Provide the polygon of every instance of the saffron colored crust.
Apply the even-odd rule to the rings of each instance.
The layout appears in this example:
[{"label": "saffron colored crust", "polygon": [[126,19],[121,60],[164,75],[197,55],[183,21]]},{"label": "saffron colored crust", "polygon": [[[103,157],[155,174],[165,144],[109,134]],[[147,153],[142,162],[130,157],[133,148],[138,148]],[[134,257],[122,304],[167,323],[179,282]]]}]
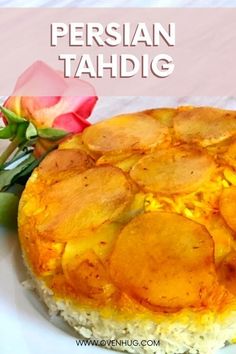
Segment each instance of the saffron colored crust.
[{"label": "saffron colored crust", "polygon": [[[165,354],[186,353],[212,354],[236,337],[235,313],[236,309],[236,247],[235,243],[236,223],[235,211],[236,195],[236,112],[206,107],[180,107],[175,109],[163,108],[112,117],[85,129],[83,133],[67,139],[48,155],[30,177],[22,196],[19,209],[19,236],[23,254],[35,288],[50,310],[59,314],[77,331],[86,338],[105,339],[108,347],[128,352]],[[141,345],[137,346],[108,345],[111,338],[126,340],[155,340],[158,345],[150,346]]]}]

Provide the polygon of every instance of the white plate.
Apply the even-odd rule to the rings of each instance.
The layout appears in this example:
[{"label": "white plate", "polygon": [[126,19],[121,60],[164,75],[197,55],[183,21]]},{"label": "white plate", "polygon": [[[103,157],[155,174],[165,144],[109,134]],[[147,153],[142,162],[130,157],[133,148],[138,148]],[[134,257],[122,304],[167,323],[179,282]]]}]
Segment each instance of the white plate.
[{"label": "white plate", "polygon": [[[26,290],[22,285],[22,281],[27,279],[26,271],[22,261],[17,235],[10,233],[3,229],[0,229],[0,326],[0,354],[72,354],[78,352],[82,354],[104,354],[113,352],[95,346],[85,347],[77,347],[75,339],[75,333],[63,322],[57,318],[50,318],[45,307],[39,300],[35,294],[29,290]],[[220,350],[219,354],[235,354],[236,350],[236,345]]]},{"label": "white plate", "polygon": [[[16,234],[10,233],[3,229],[0,229],[0,325],[0,354],[70,354],[78,352],[82,354],[93,353],[99,354],[105,351],[97,347],[77,347],[75,339],[75,334],[63,321],[56,318],[50,318],[47,312],[46,306],[42,304],[34,293],[25,289],[22,285],[22,281],[27,279],[26,271],[22,261],[20,249]],[[110,353],[106,349],[106,353]]]}]

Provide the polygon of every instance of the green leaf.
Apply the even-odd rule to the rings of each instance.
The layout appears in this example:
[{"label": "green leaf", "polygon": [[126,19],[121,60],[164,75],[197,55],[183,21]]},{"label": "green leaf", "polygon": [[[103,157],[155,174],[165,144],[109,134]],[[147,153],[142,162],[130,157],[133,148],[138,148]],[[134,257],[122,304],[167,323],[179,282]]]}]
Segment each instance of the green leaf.
[{"label": "green leaf", "polygon": [[21,123],[27,121],[25,118],[19,116],[13,112],[8,109],[4,107],[0,107],[1,112],[2,112],[9,123]]},{"label": "green leaf", "polygon": [[26,131],[25,135],[27,140],[30,140],[35,138],[36,136],[37,138],[38,133],[36,128],[33,124],[33,123],[30,122],[26,130]]},{"label": "green leaf", "polygon": [[64,130],[51,128],[45,128],[41,129],[38,129],[38,133],[39,137],[51,140],[58,140],[68,135],[68,132]]},{"label": "green leaf", "polygon": [[29,123],[27,122],[22,122],[24,123],[20,123],[17,128],[17,136],[19,140],[19,142],[23,141],[26,137],[26,132],[29,125]]},{"label": "green leaf", "polygon": [[0,139],[8,139],[13,138],[13,137],[15,134],[15,132],[11,125],[7,125],[7,126],[0,129]]},{"label": "green leaf", "polygon": [[16,226],[17,222],[17,215],[18,209],[19,199],[15,194],[6,192],[1,192],[0,195],[0,225],[6,226],[8,227],[12,227]]},{"label": "green leaf", "polygon": [[24,169],[18,174],[15,175],[12,180],[12,184],[15,184],[18,180],[27,176],[31,174],[31,173],[39,164],[39,163],[41,160],[34,159],[36,160],[33,161]]},{"label": "green leaf", "polygon": [[0,191],[3,191],[16,182],[22,175],[25,176],[26,170],[28,174],[29,173],[36,167],[36,161],[39,162],[35,157],[31,154],[28,158],[23,161],[14,168],[13,169],[5,170],[0,171]]}]

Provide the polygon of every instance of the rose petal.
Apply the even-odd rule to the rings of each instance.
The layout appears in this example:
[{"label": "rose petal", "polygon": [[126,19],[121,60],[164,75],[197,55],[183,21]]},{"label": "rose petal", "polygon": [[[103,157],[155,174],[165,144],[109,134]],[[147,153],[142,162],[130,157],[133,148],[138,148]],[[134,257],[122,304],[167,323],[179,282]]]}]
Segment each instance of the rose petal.
[{"label": "rose petal", "polygon": [[61,101],[61,97],[55,96],[46,96],[35,97],[27,96],[23,96],[21,102],[22,111],[24,116],[33,121],[34,124],[39,127],[51,127],[55,118],[58,114],[62,113],[59,108],[58,111],[55,108],[60,101]]},{"label": "rose petal", "polygon": [[97,100],[97,96],[88,97],[74,96],[61,97],[55,105],[48,107],[44,107],[38,110],[38,100],[33,97],[22,97],[22,109],[25,116],[30,118],[36,126],[41,127],[52,127],[55,120],[60,116],[70,113],[70,112],[75,113],[80,117],[84,119],[90,115],[93,108]]},{"label": "rose petal", "polygon": [[37,110],[43,108],[48,108],[53,106],[59,102],[61,98],[60,96],[42,96],[38,97],[28,97],[33,101],[34,105],[34,110]]},{"label": "rose petal", "polygon": [[85,97],[88,96],[96,96],[96,92],[92,85],[80,79],[76,78],[64,78],[63,74],[55,70],[50,67],[45,63],[41,61],[37,61],[27,68],[23,73],[18,79],[15,87],[13,93],[14,96],[29,96],[29,95],[38,97],[41,96],[60,96],[58,97],[65,96]]},{"label": "rose petal", "polygon": [[76,112],[82,117],[86,119],[87,118],[91,115],[93,109],[98,99],[98,97],[96,96],[93,96],[89,97],[84,97],[84,103],[77,107]]},{"label": "rose petal", "polygon": [[55,96],[61,96],[67,89],[67,85],[66,81],[62,79],[61,75],[56,71],[49,67],[48,65],[41,61],[36,61],[36,62],[23,72],[23,73],[18,79],[15,87],[13,93],[14,96],[28,96],[30,92],[30,94],[34,96],[51,96],[51,92],[55,92]]},{"label": "rose petal", "polygon": [[5,107],[14,112],[15,113],[20,116],[22,115],[21,98],[20,96],[10,96],[4,103],[4,107]]},{"label": "rose petal", "polygon": [[85,128],[91,124],[86,120],[79,116],[75,113],[68,113],[59,116],[56,118],[53,124],[53,127],[56,128],[62,129],[72,133],[80,133]]},{"label": "rose petal", "polygon": [[85,119],[89,117],[99,97],[95,96],[65,96],[67,97],[62,97],[60,104],[58,104],[58,111],[60,107],[60,113],[63,114],[69,112],[73,112],[77,113],[80,117],[85,118]]},{"label": "rose petal", "polygon": [[[47,128],[59,125],[64,129],[70,132],[76,132],[80,131],[89,124],[84,121],[91,113],[98,98],[97,97],[93,86],[82,80],[73,78],[65,79],[62,74],[52,69],[47,65],[41,61],[37,61],[21,75],[16,84],[13,95],[5,103],[6,107],[18,114],[33,122],[36,127],[41,128]],[[47,92],[56,92],[57,94],[53,96],[47,96]],[[35,96],[27,96],[28,91]],[[70,116],[71,122],[68,121]],[[76,96],[74,95],[76,91]]]}]

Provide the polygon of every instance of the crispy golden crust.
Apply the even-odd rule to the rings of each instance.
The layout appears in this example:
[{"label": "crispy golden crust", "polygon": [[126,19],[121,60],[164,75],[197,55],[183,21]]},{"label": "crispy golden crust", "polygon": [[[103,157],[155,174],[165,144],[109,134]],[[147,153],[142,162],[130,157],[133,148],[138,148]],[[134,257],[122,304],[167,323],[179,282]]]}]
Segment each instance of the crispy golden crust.
[{"label": "crispy golden crust", "polygon": [[187,107],[183,107],[178,109],[176,114],[174,118],[174,129],[177,139],[181,140],[188,143],[196,143],[202,146],[206,146],[218,143],[230,137],[236,133],[236,111],[229,111],[208,107],[201,107],[197,108]]},{"label": "crispy golden crust", "polygon": [[147,155],[138,161],[133,167],[130,173],[131,177],[143,188],[148,191],[165,194],[188,193],[192,192],[200,187],[209,181],[215,170],[216,166],[212,158],[204,151],[193,149],[189,147],[175,147],[156,151]]},{"label": "crispy golden crust", "polygon": [[230,274],[234,260],[236,227],[234,214],[236,177],[234,155],[235,113],[216,109],[187,107],[187,108],[153,110],[115,117],[86,129],[83,134],[68,139],[55,151],[49,155],[33,173],[24,191],[19,207],[19,232],[21,244],[27,261],[36,277],[41,278],[56,295],[71,299],[77,304],[105,307],[110,306],[120,311],[141,312],[147,310],[155,313],[179,311],[185,309],[220,311],[236,299],[235,280]]},{"label": "crispy golden crust", "polygon": [[236,143],[235,141],[233,142],[229,145],[227,150],[226,151],[223,155],[223,159],[225,159],[226,163],[227,163],[234,168],[236,168]]},{"label": "crispy golden crust", "polygon": [[50,184],[58,183],[60,181],[83,172],[90,168],[92,168],[95,164],[94,160],[87,154],[83,151],[77,149],[73,149],[61,150],[57,149],[49,153],[44,159],[41,163],[37,170],[40,177],[46,180],[48,179]]},{"label": "crispy golden crust", "polygon": [[232,230],[236,231],[236,212],[235,214],[236,207],[235,209],[236,203],[236,186],[231,186],[231,187],[224,190],[221,195],[219,201],[220,211],[222,215],[227,223],[232,229]]},{"label": "crispy golden crust", "polygon": [[167,127],[157,120],[147,115],[138,113],[138,114],[121,115],[96,124],[84,130],[82,137],[84,144],[92,151],[100,153],[127,151],[147,151],[154,147],[163,143],[168,137],[169,133]]},{"label": "crispy golden crust", "polygon": [[67,241],[77,236],[81,230],[89,228],[95,228],[109,220],[112,221],[117,219],[125,208],[132,200],[132,187],[122,171],[116,167],[108,166],[102,166],[95,168],[91,168],[83,172],[75,174],[54,183],[40,193],[37,200],[37,208],[38,212],[36,217],[37,221],[36,227],[36,231],[40,239],[58,242]]},{"label": "crispy golden crust", "polygon": [[144,302],[167,309],[178,309],[182,307],[197,306],[201,306],[206,300],[207,295],[211,294],[212,289],[216,284],[216,277],[214,261],[214,245],[211,236],[203,226],[176,214],[159,212],[149,212],[136,217],[124,227],[118,237],[112,253],[110,262],[111,275],[117,285],[125,291]]}]

